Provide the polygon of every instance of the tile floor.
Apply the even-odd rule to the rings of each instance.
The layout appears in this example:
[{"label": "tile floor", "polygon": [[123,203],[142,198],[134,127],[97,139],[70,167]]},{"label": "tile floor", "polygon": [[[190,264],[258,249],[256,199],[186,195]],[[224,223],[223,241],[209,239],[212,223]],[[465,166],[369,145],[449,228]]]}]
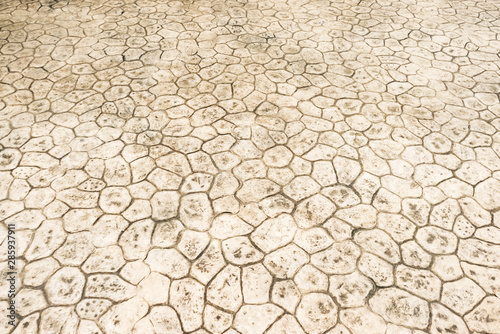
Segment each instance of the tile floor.
[{"label": "tile floor", "polygon": [[[19,334],[181,334],[304,334],[499,334],[500,322],[500,1],[397,0],[215,0],[211,1],[123,0],[0,0],[0,221],[0,271],[3,275],[0,284],[0,332]],[[7,224],[15,224],[17,245],[17,326],[7,324]]]}]

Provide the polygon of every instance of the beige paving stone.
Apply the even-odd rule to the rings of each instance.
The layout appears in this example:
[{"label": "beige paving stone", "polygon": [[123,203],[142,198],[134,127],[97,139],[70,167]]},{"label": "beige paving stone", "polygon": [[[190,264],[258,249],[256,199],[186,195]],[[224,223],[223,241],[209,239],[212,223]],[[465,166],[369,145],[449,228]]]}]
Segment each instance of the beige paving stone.
[{"label": "beige paving stone", "polygon": [[471,310],[479,301],[485,297],[485,293],[478,285],[468,278],[463,278],[456,281],[443,284],[442,303],[447,306],[452,310],[461,315]]},{"label": "beige paving stone", "polygon": [[253,333],[260,334],[264,332],[268,326],[272,324],[283,312],[283,310],[277,306],[272,304],[263,304],[259,305],[245,305],[236,313],[234,321],[234,327],[243,334],[248,334]]},{"label": "beige paving stone", "polygon": [[489,296],[482,301],[473,311],[465,316],[465,320],[467,324],[472,330],[483,331],[490,331],[493,333],[498,332],[497,327],[499,320],[498,316],[499,302],[499,297]]},{"label": "beige paving stone", "polygon": [[[346,331],[349,329],[353,334],[369,333],[371,334],[386,333],[387,326],[383,318],[369,310],[367,307],[361,307],[357,308],[351,308],[344,310],[340,311],[340,321],[347,326]],[[343,333],[343,329],[339,329],[339,333]]]},{"label": "beige paving stone", "polygon": [[311,293],[305,295],[302,299],[297,309],[297,319],[305,330],[310,333],[321,333],[326,331],[333,327],[337,323],[338,315],[338,308],[331,297],[326,294],[320,293]]},{"label": "beige paving stone", "polygon": [[191,278],[185,278],[187,279],[177,280],[172,282],[170,292],[170,302],[179,315],[182,326],[185,331],[190,331],[199,328],[202,323],[202,313],[205,299],[204,294],[205,287]]},{"label": "beige paving stone", "polygon": [[207,288],[207,300],[215,305],[232,312],[236,312],[242,304],[243,300],[243,295],[241,287],[241,269],[232,265],[228,265],[221,271],[215,277]]},{"label": "beige paving stone", "polygon": [[[5,224],[0,226],[0,271],[7,272],[8,224],[16,224],[17,325],[9,326],[6,317],[0,319],[0,333],[118,333],[269,334],[298,333],[351,334],[498,333],[500,206],[500,141],[498,7],[497,2],[337,1],[178,2],[87,0],[79,2],[11,0],[0,5],[0,218]],[[0,288],[7,296],[8,281],[2,280]]]},{"label": "beige paving stone", "polygon": [[429,323],[429,307],[428,303],[418,297],[415,296],[397,288],[387,288],[376,292],[374,296],[370,299],[369,303],[372,309],[386,320],[396,324],[413,328],[426,328]]}]

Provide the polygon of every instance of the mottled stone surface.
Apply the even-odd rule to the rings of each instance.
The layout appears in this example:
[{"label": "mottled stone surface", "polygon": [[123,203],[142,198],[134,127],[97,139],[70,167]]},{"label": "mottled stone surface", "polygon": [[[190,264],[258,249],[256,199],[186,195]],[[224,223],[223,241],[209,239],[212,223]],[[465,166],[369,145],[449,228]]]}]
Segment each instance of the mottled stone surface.
[{"label": "mottled stone surface", "polygon": [[286,0],[213,1],[85,0],[0,0],[0,267],[0,309],[7,309],[8,223],[16,226],[17,317],[15,326],[7,325],[7,317],[0,317],[0,332],[8,334],[155,334],[500,334],[500,3],[496,0],[451,1],[381,0],[290,1]]}]

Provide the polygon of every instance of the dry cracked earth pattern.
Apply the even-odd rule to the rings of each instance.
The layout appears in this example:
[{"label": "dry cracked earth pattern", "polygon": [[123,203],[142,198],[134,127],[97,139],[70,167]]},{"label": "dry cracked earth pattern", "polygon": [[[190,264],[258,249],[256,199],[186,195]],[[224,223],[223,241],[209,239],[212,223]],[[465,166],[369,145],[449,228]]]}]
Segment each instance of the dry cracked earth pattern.
[{"label": "dry cracked earth pattern", "polygon": [[[0,333],[121,334],[263,334],[499,334],[500,329],[500,1],[397,0],[183,0],[2,0],[0,8],[0,235],[1,260]],[[18,316],[15,327],[7,325],[7,227],[16,224],[18,282],[16,300]]]}]

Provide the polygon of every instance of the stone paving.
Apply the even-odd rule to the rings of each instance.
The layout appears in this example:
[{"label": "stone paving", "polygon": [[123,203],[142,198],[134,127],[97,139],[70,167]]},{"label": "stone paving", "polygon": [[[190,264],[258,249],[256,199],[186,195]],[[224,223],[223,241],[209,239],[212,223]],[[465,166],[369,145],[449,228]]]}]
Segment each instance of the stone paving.
[{"label": "stone paving", "polygon": [[[211,1],[123,0],[1,0],[0,5],[0,215],[0,273],[0,333],[157,334],[304,334],[500,334],[500,1],[394,0],[215,0]],[[18,286],[16,301],[18,317],[15,328],[7,323],[7,227],[16,224]]]}]

